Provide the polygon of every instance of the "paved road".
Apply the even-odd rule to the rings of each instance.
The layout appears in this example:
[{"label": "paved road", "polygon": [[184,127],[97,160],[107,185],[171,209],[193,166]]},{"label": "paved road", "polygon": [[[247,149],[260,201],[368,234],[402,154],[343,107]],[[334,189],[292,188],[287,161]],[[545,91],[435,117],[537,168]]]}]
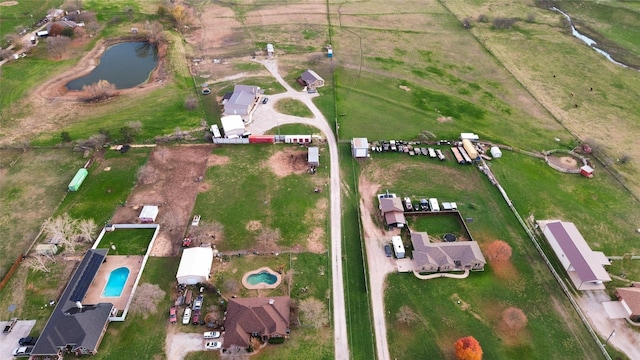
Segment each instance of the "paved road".
[{"label": "paved road", "polygon": [[[337,142],[331,127],[323,115],[312,101],[313,97],[319,95],[294,90],[284,81],[278,72],[276,60],[264,60],[259,62],[287,89],[286,93],[270,96],[270,101],[266,104],[259,104],[253,115],[254,121],[246,127],[252,134],[260,134],[268,130],[283,124],[300,123],[311,125],[321,130],[325,135],[329,150],[330,158],[331,208],[330,215],[333,294],[334,340],[335,360],[350,359],[348,345],[342,265],[341,245],[342,241],[341,228],[341,203],[340,192],[341,186]],[[281,114],[273,110],[273,105],[278,99],[291,98],[296,99],[306,104],[313,114],[314,118],[305,118]]]}]

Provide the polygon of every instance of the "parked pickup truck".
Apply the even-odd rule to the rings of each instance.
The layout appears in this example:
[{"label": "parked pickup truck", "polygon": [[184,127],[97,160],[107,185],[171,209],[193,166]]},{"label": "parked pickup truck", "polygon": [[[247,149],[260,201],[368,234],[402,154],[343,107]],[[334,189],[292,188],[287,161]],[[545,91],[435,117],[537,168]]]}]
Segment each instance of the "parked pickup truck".
[{"label": "parked pickup truck", "polygon": [[9,324],[8,324],[4,327],[3,334],[7,334],[10,333],[17,322],[19,320],[16,318],[14,318],[10,320]]}]

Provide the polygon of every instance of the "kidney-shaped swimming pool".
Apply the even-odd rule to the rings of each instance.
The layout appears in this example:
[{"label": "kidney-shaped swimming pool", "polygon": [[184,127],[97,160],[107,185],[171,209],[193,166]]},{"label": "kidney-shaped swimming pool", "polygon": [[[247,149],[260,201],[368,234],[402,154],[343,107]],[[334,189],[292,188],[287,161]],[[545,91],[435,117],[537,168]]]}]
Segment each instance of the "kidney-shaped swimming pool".
[{"label": "kidney-shaped swimming pool", "polygon": [[121,295],[129,275],[130,271],[127,267],[121,267],[111,271],[107,283],[102,294],[103,297],[118,297]]}]

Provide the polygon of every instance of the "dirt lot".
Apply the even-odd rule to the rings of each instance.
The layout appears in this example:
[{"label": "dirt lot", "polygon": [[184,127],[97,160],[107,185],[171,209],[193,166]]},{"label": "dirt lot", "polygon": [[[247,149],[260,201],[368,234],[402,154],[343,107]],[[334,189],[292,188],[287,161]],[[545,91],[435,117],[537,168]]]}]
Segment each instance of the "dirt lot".
[{"label": "dirt lot", "polygon": [[201,186],[209,160],[209,155],[213,149],[211,145],[158,147],[152,152],[148,164],[140,171],[138,183],[129,197],[125,206],[118,208],[113,218],[113,223],[135,223],[143,205],[158,205],[160,210],[156,223],[160,224],[160,232],[151,252],[152,256],[173,256],[177,254],[186,229],[190,222],[190,218],[198,192],[201,191]]}]

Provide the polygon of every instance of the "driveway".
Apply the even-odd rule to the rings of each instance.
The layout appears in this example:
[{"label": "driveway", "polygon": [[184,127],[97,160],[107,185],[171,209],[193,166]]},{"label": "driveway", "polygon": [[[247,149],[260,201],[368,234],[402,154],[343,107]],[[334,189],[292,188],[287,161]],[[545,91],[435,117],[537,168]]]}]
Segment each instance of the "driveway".
[{"label": "driveway", "polygon": [[[28,336],[36,322],[35,320],[19,320],[14,326],[12,330],[9,334],[4,334],[0,335],[0,360],[6,360],[15,359],[12,355],[12,351],[19,346],[18,342],[20,338]],[[4,330],[4,326],[8,325],[10,321],[2,321],[0,324]]]},{"label": "driveway", "polygon": [[[182,325],[172,324],[168,329],[165,342],[165,352],[167,359],[176,360],[182,360],[188,352],[201,351],[204,349],[204,341],[202,333],[182,333],[178,327]],[[218,342],[218,339],[214,340]]]},{"label": "driveway", "polygon": [[[284,81],[278,72],[277,62],[273,60],[257,61],[262,64],[287,91],[270,97],[270,101],[266,104],[259,104],[253,115],[253,122],[247,126],[247,130],[254,134],[261,134],[268,130],[283,124],[300,123],[313,126],[321,130],[324,134],[329,147],[330,159],[330,174],[331,192],[330,196],[331,250],[333,293],[333,315],[335,360],[350,359],[348,345],[342,265],[341,245],[342,241],[341,228],[341,208],[339,163],[337,143],[331,127],[323,115],[313,102],[312,98],[319,95],[295,90]],[[281,114],[274,110],[273,105],[278,99],[291,98],[303,102],[313,114],[313,118],[305,118]]]}]

